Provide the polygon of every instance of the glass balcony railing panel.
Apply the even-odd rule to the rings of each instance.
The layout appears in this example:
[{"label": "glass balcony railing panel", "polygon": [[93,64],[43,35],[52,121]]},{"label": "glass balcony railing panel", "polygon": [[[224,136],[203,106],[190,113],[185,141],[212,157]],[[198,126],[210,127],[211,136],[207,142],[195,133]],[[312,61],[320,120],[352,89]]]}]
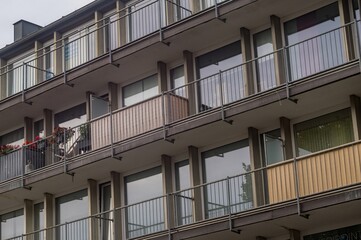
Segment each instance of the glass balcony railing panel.
[{"label": "glass balcony railing panel", "polygon": [[180,191],[174,194],[175,208],[175,212],[176,226],[180,226],[190,224],[194,222],[193,215],[194,201],[193,190],[190,189],[186,190]]},{"label": "glass balcony railing panel", "polygon": [[288,65],[290,81],[295,81],[309,76],[344,64],[348,62],[347,58],[347,54],[345,50],[345,27],[341,27],[323,34],[290,46],[286,48],[288,57]]},{"label": "glass balcony railing panel", "polygon": [[65,223],[55,227],[53,231],[55,232],[56,238],[56,239],[63,240],[88,240],[89,238],[89,227],[91,222],[91,218],[86,218],[80,220],[71,222],[69,223]]},{"label": "glass balcony railing panel", "polygon": [[128,238],[133,238],[165,230],[165,215],[164,206],[166,201],[166,197],[161,197],[131,205],[125,208],[126,212],[126,225],[127,229],[126,233]]}]

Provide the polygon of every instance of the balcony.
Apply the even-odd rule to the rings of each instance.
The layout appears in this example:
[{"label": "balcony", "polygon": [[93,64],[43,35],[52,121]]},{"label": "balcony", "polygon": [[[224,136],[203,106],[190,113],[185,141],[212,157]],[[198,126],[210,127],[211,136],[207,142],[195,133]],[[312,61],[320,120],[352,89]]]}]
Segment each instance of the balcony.
[{"label": "balcony", "polygon": [[[361,142],[357,141],[330,149],[251,171],[241,175],[228,177],[224,179],[204,184],[141,202],[125,206],[92,216],[38,231],[11,239],[20,239],[24,237],[31,239],[41,239],[52,236],[59,240],[65,237],[70,240],[74,239],[118,239],[113,235],[114,229],[121,226],[120,221],[125,221],[124,230],[128,239],[145,236],[149,239],[167,237],[171,234],[181,234],[183,229],[191,228],[194,224],[202,222],[202,226],[209,224],[214,224],[214,220],[227,223],[243,216],[254,214],[256,209],[274,209],[283,204],[303,204],[306,200],[315,199],[325,194],[329,194],[346,187],[359,186],[361,182],[361,174],[359,170],[361,166]],[[267,201],[262,202],[254,197],[257,196],[262,182],[264,187],[262,191]]]}]

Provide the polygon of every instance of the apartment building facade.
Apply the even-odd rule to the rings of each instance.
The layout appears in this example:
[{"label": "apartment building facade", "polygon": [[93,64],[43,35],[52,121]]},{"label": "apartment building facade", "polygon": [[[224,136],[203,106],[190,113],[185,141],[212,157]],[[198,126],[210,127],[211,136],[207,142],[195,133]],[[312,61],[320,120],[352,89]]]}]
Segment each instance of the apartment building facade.
[{"label": "apartment building facade", "polygon": [[361,41],[360,0],[150,0],[132,1],[120,0],[98,0],[44,27],[21,20],[15,24],[15,42],[0,49],[0,239],[94,240],[129,239],[305,239],[361,239],[361,103]]}]

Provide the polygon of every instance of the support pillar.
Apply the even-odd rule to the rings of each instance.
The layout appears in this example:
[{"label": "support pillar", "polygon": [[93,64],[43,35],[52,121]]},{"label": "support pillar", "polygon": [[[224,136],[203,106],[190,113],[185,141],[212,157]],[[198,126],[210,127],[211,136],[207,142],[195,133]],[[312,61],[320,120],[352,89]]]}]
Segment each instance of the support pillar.
[{"label": "support pillar", "polygon": [[[121,207],[121,177],[120,173],[116,172],[111,172],[111,187],[112,205],[114,209]],[[116,210],[118,211],[114,211],[114,220],[113,225],[114,227],[113,231],[114,235],[114,239],[118,239],[121,240],[122,238],[122,210]]]},{"label": "support pillar", "polygon": [[[246,28],[242,27],[240,30],[241,45],[243,62],[251,61],[252,57],[252,53],[251,36],[250,31]],[[245,96],[249,96],[255,93],[257,90],[254,82],[253,71],[252,63],[247,64],[243,65],[243,78],[244,82]]]},{"label": "support pillar", "polygon": [[55,50],[53,55],[54,73],[55,76],[58,75],[63,72],[63,52],[64,46],[62,46],[63,42],[61,40],[62,37],[60,33],[56,32],[54,32],[54,37],[55,49],[58,49],[56,50]]},{"label": "support pillar", "polygon": [[44,196],[44,224],[45,228],[50,228],[50,229],[46,231],[45,236],[45,240],[52,240],[55,235],[55,229],[51,228],[52,227],[54,226],[54,197],[53,195],[49,193],[45,193]]},{"label": "support pillar", "polygon": [[[40,83],[45,80],[44,79],[45,72],[41,70],[44,69],[44,58],[43,43],[36,41],[35,44],[35,52],[36,54],[35,65],[37,69],[34,69],[35,73],[35,83]],[[30,71],[32,71],[31,69]]]},{"label": "support pillar", "polygon": [[117,34],[118,34],[116,39],[118,39],[118,43],[117,43],[119,47],[125,45],[127,42],[127,27],[126,18],[127,10],[124,8],[126,7],[124,2],[120,0],[117,0],[116,3],[116,8],[117,12],[119,12],[119,19],[116,23],[117,25]]},{"label": "support pillar", "polygon": [[[200,161],[199,157],[198,148],[197,148],[193,146],[189,146],[188,149],[188,155],[190,171],[190,178],[191,186],[193,187],[198,186],[201,184],[200,166]],[[202,189],[199,187],[200,188],[195,188],[193,191],[194,205],[193,204],[194,221],[197,222],[203,220],[202,207]]]},{"label": "support pillar", "polygon": [[158,80],[158,84],[160,93],[168,90],[167,77],[167,66],[164,62],[158,61],[157,64]]},{"label": "support pillar", "polygon": [[[346,57],[346,60],[350,61],[354,59],[355,59],[355,48],[353,34],[357,34],[352,32],[352,25],[348,25],[343,28],[341,28],[341,32],[343,32],[345,39],[344,45]],[[350,12],[350,8],[349,1],[347,0],[339,0],[338,3],[340,11],[341,26],[350,23],[352,18],[351,19],[352,12]]]},{"label": "support pillar", "polygon": [[25,221],[24,228],[24,233],[27,234],[32,233],[34,230],[34,206],[33,201],[26,199],[24,201],[24,223]]},{"label": "support pillar", "polygon": [[172,179],[172,170],[171,157],[166,155],[162,155],[161,157],[162,167],[162,175],[163,187],[164,195],[168,196],[166,197],[164,206],[168,206],[166,208],[165,214],[167,221],[167,227],[168,229],[173,228],[175,224],[174,222],[175,218],[174,203],[174,195],[169,195],[174,192],[173,191]]},{"label": "support pillar", "polygon": [[276,82],[277,86],[279,86],[286,82],[285,68],[284,63],[284,51],[276,51],[283,48],[282,33],[282,25],[279,17],[274,15],[272,15],[271,17],[270,15],[271,27],[272,41],[273,45],[273,49],[276,53],[274,55],[275,72]]},{"label": "support pillar", "polygon": [[[249,129],[248,127],[249,143],[250,154],[251,160],[251,168],[252,170],[256,170],[261,168],[265,165],[264,164],[261,157],[261,150],[259,138],[259,134],[257,129],[250,127]],[[252,174],[253,196],[253,200],[255,207],[262,206],[265,204],[264,185],[264,174],[263,170],[261,171],[257,171]]]},{"label": "support pillar", "polygon": [[33,141],[33,119],[29,118],[30,117],[25,117],[24,120],[24,133],[25,141]]},{"label": "support pillar", "polygon": [[0,100],[6,98],[7,96],[7,78],[6,69],[7,61],[5,59],[1,59],[0,57]]},{"label": "support pillar", "polygon": [[292,143],[291,126],[290,121],[288,118],[282,117],[281,116],[280,121],[281,138],[283,142],[284,156],[285,160],[288,160],[293,158],[293,150]]},{"label": "support pillar", "polygon": [[189,51],[185,51],[183,52],[184,66],[184,71],[185,83],[191,85],[188,85],[186,90],[188,98],[188,107],[189,115],[193,115],[197,113],[197,104],[196,93],[197,89],[196,84],[191,84],[189,83],[194,83],[195,79],[194,67],[194,63],[193,54]]},{"label": "support pillar", "polygon": [[350,97],[351,109],[352,122],[353,126],[354,138],[357,142],[357,140],[361,140],[361,108],[360,97],[359,97],[355,95],[351,95]]},{"label": "support pillar", "polygon": [[[53,131],[53,113],[52,111],[48,109],[44,109],[43,111],[44,127],[44,136],[47,137],[51,135]],[[51,152],[53,151],[45,151],[45,164],[46,166],[51,164],[52,162],[53,164],[53,155]],[[50,146],[53,147],[55,146]]]},{"label": "support pillar", "polygon": [[301,240],[301,236],[300,231],[293,229],[289,229],[290,238],[288,239],[293,240]]},{"label": "support pillar", "polygon": [[114,111],[118,109],[119,108],[118,103],[118,84],[111,82],[108,83],[108,84],[109,102],[111,106],[111,110]]},{"label": "support pillar", "polygon": [[[92,179],[88,179],[88,187],[89,207],[89,216],[92,216],[98,213],[98,186],[96,181]],[[90,239],[90,240],[94,240],[98,239],[99,235],[98,227],[100,224],[102,220],[99,218],[94,217],[90,219],[89,233]]]},{"label": "support pillar", "polygon": [[104,36],[104,32],[105,28],[108,28],[108,26],[103,27],[104,23],[105,22],[101,21],[103,17],[103,15],[101,12],[97,11],[95,13],[94,19],[96,23],[96,27],[97,31],[95,33],[96,37],[95,38],[95,44],[96,56],[100,56],[104,54],[105,52]]}]

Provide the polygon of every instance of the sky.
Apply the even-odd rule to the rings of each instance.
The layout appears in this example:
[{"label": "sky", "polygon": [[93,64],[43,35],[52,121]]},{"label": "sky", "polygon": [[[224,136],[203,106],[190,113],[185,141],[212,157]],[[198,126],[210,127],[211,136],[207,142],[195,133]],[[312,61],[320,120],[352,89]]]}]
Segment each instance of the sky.
[{"label": "sky", "polygon": [[14,38],[13,24],[18,21],[22,19],[36,24],[41,26],[45,26],[58,19],[84,6],[93,1],[94,0],[0,0],[0,49],[13,42]]}]

